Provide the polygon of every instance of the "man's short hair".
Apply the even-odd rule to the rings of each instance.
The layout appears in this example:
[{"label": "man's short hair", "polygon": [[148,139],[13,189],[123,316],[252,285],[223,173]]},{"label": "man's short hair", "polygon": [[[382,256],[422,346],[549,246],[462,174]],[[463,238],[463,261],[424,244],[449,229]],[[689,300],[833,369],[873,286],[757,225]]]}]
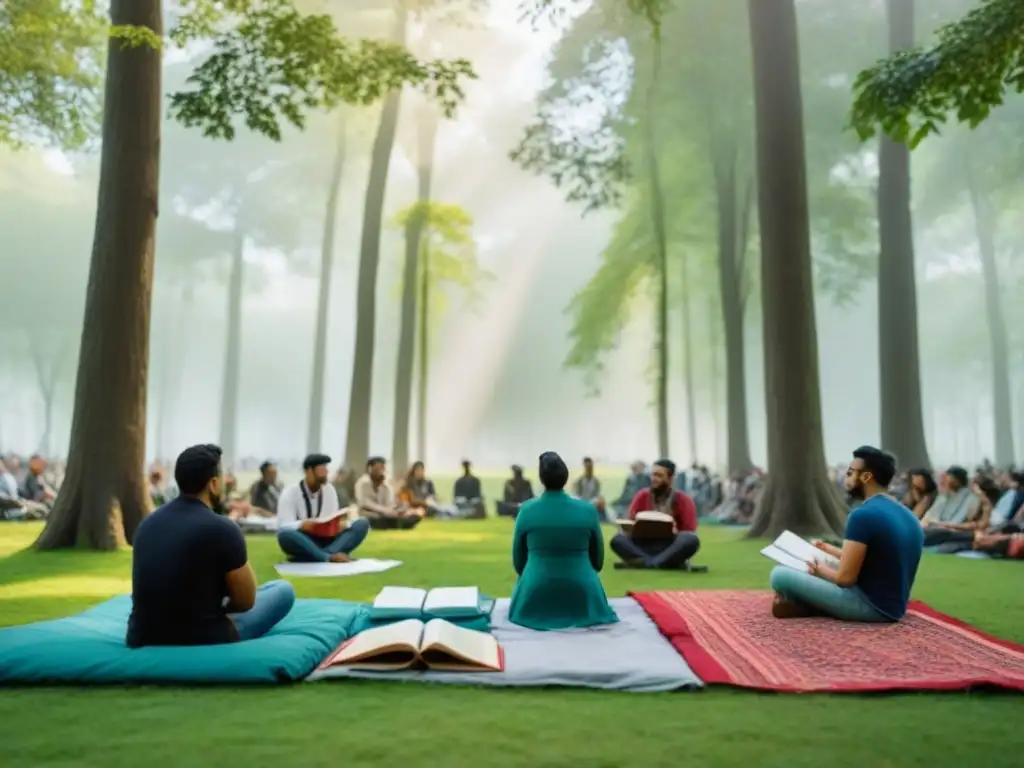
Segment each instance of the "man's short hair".
[{"label": "man's short hair", "polygon": [[594,463],[592,458],[588,456],[583,458],[582,461],[583,464],[590,464]]},{"label": "man's short hair", "polygon": [[177,458],[174,471],[175,482],[181,494],[189,496],[195,496],[205,490],[210,481],[220,474],[222,456],[223,452],[219,446],[211,444],[201,444],[186,448]]},{"label": "man's short hair", "polygon": [[947,468],[946,475],[955,479],[961,487],[966,487],[969,482],[968,472],[963,467],[956,465]]},{"label": "man's short hair", "polygon": [[325,454],[319,453],[314,453],[306,456],[302,464],[303,471],[320,466],[328,466],[331,462],[331,457]]},{"label": "man's short hair", "polygon": [[864,465],[864,470],[870,472],[878,485],[884,488],[889,486],[896,474],[897,461],[894,455],[872,446],[861,446],[853,451],[853,457],[862,461]]},{"label": "man's short hair", "polygon": [[267,460],[260,464],[259,469],[258,467],[260,473],[263,474],[269,469],[275,466],[274,462]]},{"label": "man's short hair", "polygon": [[381,456],[372,456],[367,460],[366,467],[368,469],[374,465],[381,464],[385,464],[386,462],[385,458]]},{"label": "man's short hair", "polygon": [[653,464],[653,466],[658,466],[664,468],[670,476],[674,476],[676,469],[676,464],[672,461],[668,459],[658,459]]}]

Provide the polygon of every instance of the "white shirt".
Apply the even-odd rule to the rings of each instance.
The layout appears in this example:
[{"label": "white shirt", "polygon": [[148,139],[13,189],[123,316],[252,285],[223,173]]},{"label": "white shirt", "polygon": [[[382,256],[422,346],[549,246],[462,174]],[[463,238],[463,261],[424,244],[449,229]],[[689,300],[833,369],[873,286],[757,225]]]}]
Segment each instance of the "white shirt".
[{"label": "white shirt", "polygon": [[278,530],[299,528],[302,522],[332,515],[339,510],[339,502],[337,494],[334,488],[330,483],[326,483],[316,493],[312,493],[305,489],[309,500],[309,506],[308,510],[303,496],[304,480],[298,484],[286,487],[280,494],[277,511]]}]

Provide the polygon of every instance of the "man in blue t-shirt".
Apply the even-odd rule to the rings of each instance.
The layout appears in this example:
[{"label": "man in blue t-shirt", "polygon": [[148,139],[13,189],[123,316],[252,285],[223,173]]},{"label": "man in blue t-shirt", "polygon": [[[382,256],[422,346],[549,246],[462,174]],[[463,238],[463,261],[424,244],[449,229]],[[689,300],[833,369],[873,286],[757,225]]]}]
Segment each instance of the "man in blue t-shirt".
[{"label": "man in blue t-shirt", "polygon": [[777,594],[772,615],[783,618],[822,614],[849,621],[884,622],[898,621],[904,616],[923,550],[923,533],[920,523],[911,511],[885,493],[896,472],[896,461],[892,455],[870,446],[864,446],[855,450],[845,476],[845,487],[852,497],[864,502],[848,516],[842,550],[819,540],[813,543],[818,549],[838,560],[838,567],[819,561],[809,562],[807,573],[780,565],[771,572],[771,585]]}]

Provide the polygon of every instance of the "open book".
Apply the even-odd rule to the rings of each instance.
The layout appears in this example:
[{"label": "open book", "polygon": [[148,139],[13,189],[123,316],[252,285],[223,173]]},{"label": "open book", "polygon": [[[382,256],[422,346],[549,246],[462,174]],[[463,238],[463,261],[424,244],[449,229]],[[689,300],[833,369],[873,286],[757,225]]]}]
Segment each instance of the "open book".
[{"label": "open book", "polygon": [[663,513],[652,511],[638,512],[634,520],[625,519],[617,521],[624,531],[633,538],[640,539],[662,539],[671,538],[674,533],[674,520],[672,516]]},{"label": "open book", "polygon": [[298,520],[289,522],[282,527],[289,529],[297,529],[302,528],[304,524],[312,522],[312,526],[307,532],[314,536],[325,537],[325,538],[337,536],[343,529],[345,520],[350,508],[346,507],[330,513],[324,513],[311,521],[307,520]]},{"label": "open book", "polygon": [[371,618],[376,620],[392,618],[396,619],[428,617],[433,618],[471,618],[481,615],[481,599],[478,587],[441,587],[428,590],[408,587],[386,586],[380,592],[375,599],[371,608]]},{"label": "open book", "polygon": [[798,570],[806,572],[808,561],[813,561],[826,565],[832,568],[838,568],[839,562],[836,558],[818,549],[801,537],[789,531],[784,531],[774,542],[761,550],[761,554],[782,565]]},{"label": "open book", "polygon": [[320,665],[321,670],[336,666],[343,666],[354,669],[386,671],[419,668],[453,671],[504,671],[504,650],[490,634],[461,628],[441,619],[435,619],[427,622],[411,619],[384,626],[365,630],[345,642]]}]

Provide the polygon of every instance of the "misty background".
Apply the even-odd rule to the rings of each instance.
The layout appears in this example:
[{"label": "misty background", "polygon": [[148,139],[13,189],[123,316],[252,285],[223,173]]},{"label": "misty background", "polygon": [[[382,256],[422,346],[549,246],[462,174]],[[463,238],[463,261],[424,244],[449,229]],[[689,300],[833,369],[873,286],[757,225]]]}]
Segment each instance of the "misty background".
[{"label": "misty background", "polygon": [[[470,58],[478,73],[454,119],[439,124],[432,198],[469,213],[478,263],[493,276],[479,285],[475,302],[458,286],[445,287],[446,302],[434,310],[426,456],[426,464],[443,472],[465,457],[486,468],[531,461],[543,450],[558,450],[571,462],[588,454],[605,465],[652,457],[658,447],[653,392],[654,293],[642,287],[632,299],[615,346],[595,372],[565,367],[574,319],[568,307],[597,271],[623,211],[603,210],[587,216],[546,178],[524,171],[508,157],[536,112],[538,94],[551,85],[557,45],[579,16],[535,28],[519,18],[516,0],[492,3],[475,29],[453,29],[440,53]],[[278,143],[242,132],[233,143],[209,141],[169,120],[165,125],[149,378],[148,456],[168,460],[189,443],[219,442],[228,336],[232,243],[243,215],[226,200],[244,200],[245,215],[237,442],[239,458],[290,460],[305,454],[313,358],[318,263],[337,120],[322,115]],[[976,227],[969,200],[946,173],[966,151],[984,151],[992,167],[1016,168],[991,196],[999,218],[996,251],[1010,366],[1015,444],[1024,446],[1024,313],[1021,308],[1024,218],[1021,207],[1024,109],[1016,98],[975,133],[953,127],[912,154],[924,414],[929,451],[936,465],[978,462],[993,451],[992,349]],[[97,157],[50,152],[1,150],[0,172],[0,450],[61,456],[67,451],[76,364],[90,254],[96,201]],[[841,285],[820,285],[816,297],[825,451],[830,462],[844,461],[854,445],[879,442],[877,286],[860,268]],[[851,146],[845,160],[826,170],[828,184],[858,186],[870,203],[849,212],[873,220],[874,145],[858,146],[844,125],[853,75],[886,52],[882,4],[835,0],[877,35],[858,35],[820,10],[829,0],[803,0],[800,7],[804,79],[835,90],[833,104],[805,98],[807,132],[839,136]],[[378,107],[346,111],[347,150],[339,202],[329,326],[322,450],[340,459],[343,452],[353,357],[356,283],[364,194]],[[674,460],[721,466],[725,457],[724,370],[720,358],[714,253],[697,252],[691,263],[693,354],[698,453],[688,450],[682,345],[670,349],[670,433]],[[391,454],[404,232],[394,218],[417,197],[411,110],[403,107],[388,180],[378,296],[370,452]],[[746,321],[747,393],[752,459],[762,466],[766,458],[760,315],[755,293]],[[187,54],[166,56],[165,90],[173,90],[188,71]],[[943,12],[958,16],[973,3],[942,0]],[[923,39],[943,16],[940,12],[918,25]],[[836,49],[834,71],[815,65]],[[681,336],[682,318],[674,305],[670,326]],[[812,228],[816,214],[815,184],[810,180]]]}]

